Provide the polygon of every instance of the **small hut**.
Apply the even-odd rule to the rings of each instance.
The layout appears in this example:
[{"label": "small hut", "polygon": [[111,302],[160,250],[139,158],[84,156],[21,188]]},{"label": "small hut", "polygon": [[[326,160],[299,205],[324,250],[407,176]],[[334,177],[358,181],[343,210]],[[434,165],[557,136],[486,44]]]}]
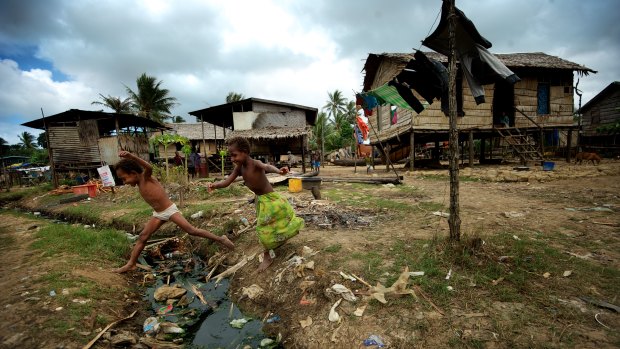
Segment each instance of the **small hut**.
[{"label": "small hut", "polygon": [[599,150],[606,153],[617,155],[620,151],[620,81],[614,81],[584,105],[579,111],[582,116],[582,124],[581,145],[593,150]]},{"label": "small hut", "polygon": [[[539,145],[557,140],[560,132],[570,134],[576,127],[573,122],[573,73],[584,75],[597,72],[587,67],[541,52],[528,53],[496,54],[497,58],[521,79],[513,85],[500,81],[483,86],[485,103],[477,104],[467,82],[463,82],[463,73],[459,64],[457,73],[456,90],[458,118],[457,125],[462,139],[467,139],[467,132],[477,139],[488,139],[531,133]],[[410,144],[421,146],[431,141],[437,143],[448,140],[449,119],[442,111],[439,101],[429,104],[424,101],[424,110],[418,114],[411,110],[398,107],[378,106],[368,121],[376,133],[370,132],[371,144],[376,145],[382,140],[390,151],[392,161],[410,157]],[[414,55],[406,53],[369,54],[365,64],[364,91],[370,91],[391,81],[414,59]],[[427,57],[447,66],[447,56],[434,52],[424,52]],[[505,125],[501,125],[502,117],[507,115],[509,122]],[[411,90],[417,99],[424,100],[417,91]],[[398,118],[393,118],[395,108]]]},{"label": "small hut", "polygon": [[164,125],[155,121],[129,114],[121,114],[72,109],[61,113],[27,122],[21,125],[46,131],[49,138],[48,145],[49,149],[52,174],[56,179],[62,173],[73,171],[83,172],[91,174],[96,173],[96,168],[105,165],[114,165],[119,160],[118,155],[120,150],[129,151],[147,160],[149,159],[149,144],[147,135],[148,129],[167,129]]},{"label": "small hut", "polygon": [[[224,139],[224,129],[220,127],[207,122],[197,123],[168,123],[164,125],[169,129],[163,132],[166,133],[177,134],[189,139],[191,147],[199,153],[208,156],[216,154],[218,150],[223,145]],[[164,154],[163,145],[159,145],[159,154]],[[180,148],[175,149],[180,151]]]},{"label": "small hut", "polygon": [[[310,107],[288,103],[254,98],[250,98],[239,101],[228,103],[188,113],[200,119],[224,128],[224,137],[239,136],[247,138],[251,142],[253,156],[268,162],[277,163],[289,152],[304,159],[307,153],[308,141],[308,135],[316,120],[318,109]],[[302,168],[305,172],[305,161],[302,161]]]}]

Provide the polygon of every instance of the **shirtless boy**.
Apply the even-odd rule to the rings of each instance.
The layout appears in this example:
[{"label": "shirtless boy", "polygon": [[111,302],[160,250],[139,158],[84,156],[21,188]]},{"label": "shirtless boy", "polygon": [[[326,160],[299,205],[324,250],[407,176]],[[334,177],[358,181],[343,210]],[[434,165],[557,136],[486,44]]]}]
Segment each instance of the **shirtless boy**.
[{"label": "shirtless boy", "polygon": [[217,236],[205,230],[199,229],[191,225],[182,215],[174,203],[170,200],[163,187],[158,180],[152,177],[152,167],[148,162],[126,151],[121,151],[119,155],[122,159],[115,167],[117,176],[125,184],[133,186],[137,185],[142,198],[154,209],[153,216],[146,224],[139,236],[131,253],[129,261],[122,267],[113,271],[120,273],[126,272],[135,269],[138,258],[150,236],[168,221],[172,221],[183,230],[191,235],[210,239],[219,243],[229,249],[234,249],[234,244],[225,236]]},{"label": "shirtless boy", "polygon": [[289,171],[285,168],[279,169],[274,166],[250,158],[250,146],[248,141],[241,137],[234,137],[227,140],[228,152],[235,167],[231,174],[223,181],[209,184],[209,192],[214,189],[228,187],[240,174],[243,178],[246,186],[256,194],[257,226],[256,230],[260,242],[265,249],[262,262],[257,270],[262,271],[271,266],[272,258],[269,252],[280,246],[287,240],[297,234],[304,224],[303,219],[296,217],[294,212],[287,200],[274,191],[265,174],[270,173],[277,173],[284,175]]}]

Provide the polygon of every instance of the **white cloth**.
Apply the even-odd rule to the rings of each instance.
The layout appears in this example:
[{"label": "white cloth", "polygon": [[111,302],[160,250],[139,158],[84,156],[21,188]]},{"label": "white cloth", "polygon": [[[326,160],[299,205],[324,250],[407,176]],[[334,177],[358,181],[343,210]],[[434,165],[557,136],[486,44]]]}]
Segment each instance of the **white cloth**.
[{"label": "white cloth", "polygon": [[174,203],[169,207],[161,212],[153,212],[153,217],[157,218],[163,221],[168,221],[172,215],[173,215],[178,212],[180,213],[180,212],[177,207]]}]

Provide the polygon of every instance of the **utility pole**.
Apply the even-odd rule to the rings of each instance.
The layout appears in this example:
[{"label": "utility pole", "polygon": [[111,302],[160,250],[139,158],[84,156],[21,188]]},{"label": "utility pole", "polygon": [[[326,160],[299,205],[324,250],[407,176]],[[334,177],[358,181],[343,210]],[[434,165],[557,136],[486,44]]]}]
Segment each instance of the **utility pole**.
[{"label": "utility pole", "polygon": [[449,62],[449,163],[450,185],[450,215],[448,220],[450,236],[451,241],[460,241],[460,226],[459,191],[458,136],[457,124],[456,77],[457,72],[455,51],[456,43],[455,31],[456,23],[455,0],[443,0],[449,2],[449,13],[448,17],[449,23],[449,45],[450,49]]}]

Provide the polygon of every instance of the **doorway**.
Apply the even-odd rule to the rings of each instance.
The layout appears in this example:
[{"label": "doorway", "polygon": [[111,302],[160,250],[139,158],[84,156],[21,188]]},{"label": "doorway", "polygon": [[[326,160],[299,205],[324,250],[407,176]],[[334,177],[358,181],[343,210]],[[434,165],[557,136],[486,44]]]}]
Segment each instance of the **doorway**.
[{"label": "doorway", "polygon": [[493,113],[493,125],[501,125],[505,114],[508,118],[510,127],[514,127],[515,123],[514,94],[514,86],[502,79],[495,83],[492,109]]}]

